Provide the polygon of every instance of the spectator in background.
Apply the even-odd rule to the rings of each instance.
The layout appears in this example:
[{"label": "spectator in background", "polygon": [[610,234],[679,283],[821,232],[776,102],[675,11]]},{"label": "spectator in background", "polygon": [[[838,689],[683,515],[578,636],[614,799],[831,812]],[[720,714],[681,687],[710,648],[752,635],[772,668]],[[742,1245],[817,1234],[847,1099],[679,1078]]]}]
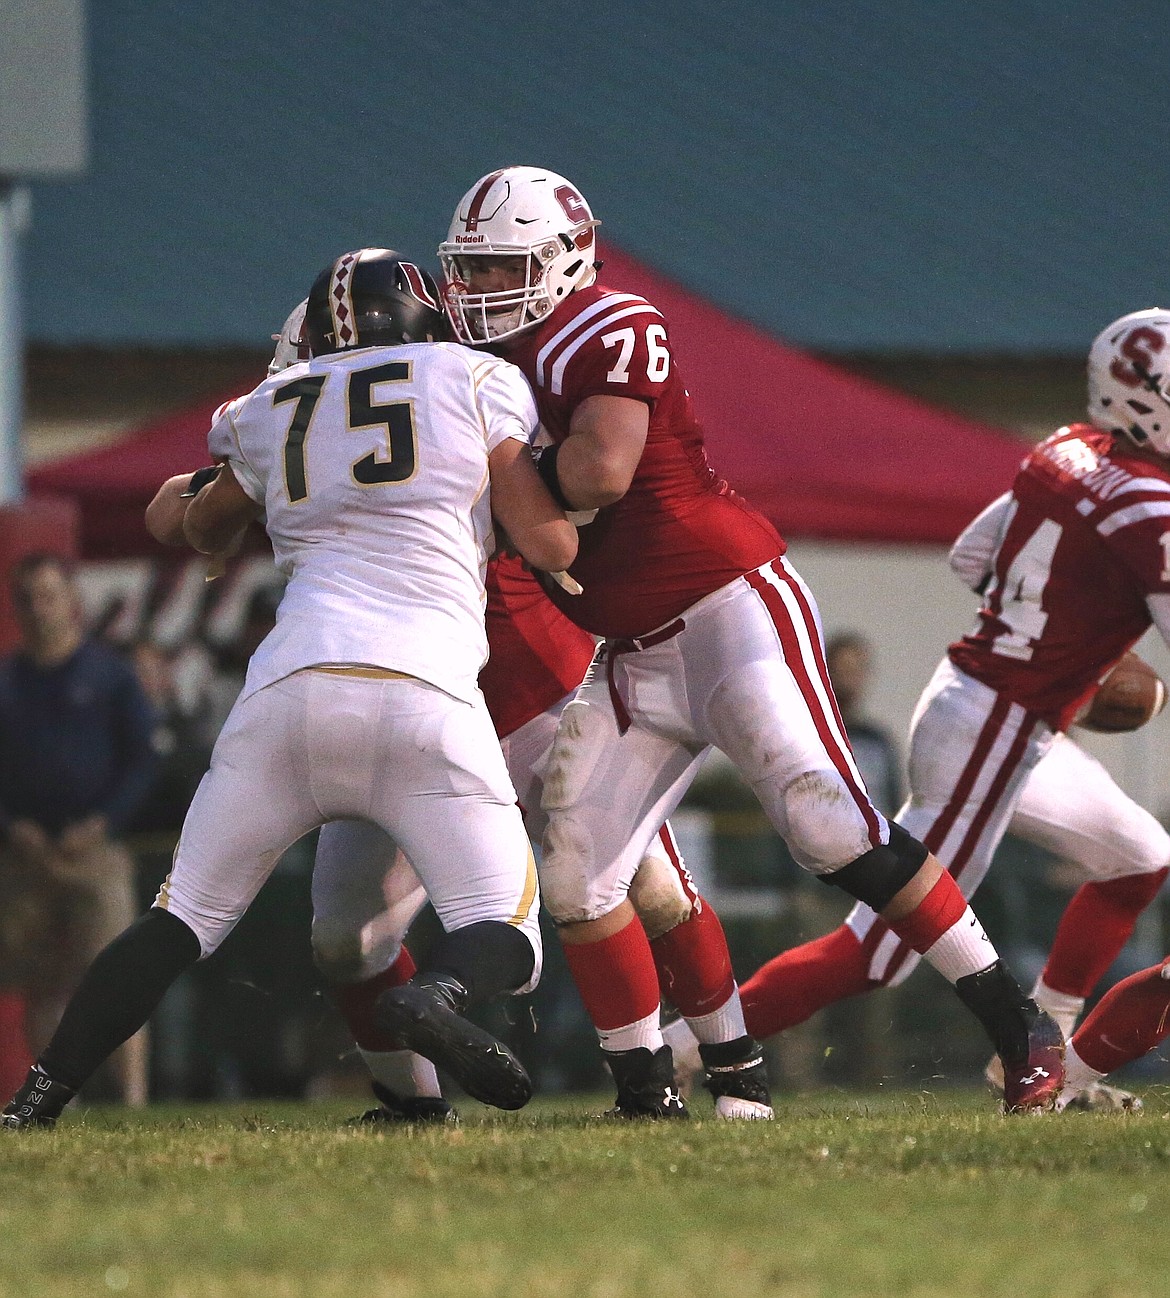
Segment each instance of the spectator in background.
[{"label": "spectator in background", "polygon": [[152,900],[169,868],[169,861],[192,797],[209,765],[213,741],[205,737],[203,722],[182,706],[175,680],[175,659],[173,653],[154,641],[144,639],[134,643],[131,652],[134,671],[155,716],[152,742],[158,761],[149,799],[141,803],[125,828],[137,838],[151,836],[165,855],[167,866],[158,878],[143,882]]},{"label": "spectator in background", "polygon": [[[157,767],[152,742],[154,714],[131,668],[112,650],[86,637],[80,600],[69,565],[58,556],[42,553],[24,557],[10,572],[13,599],[23,647],[0,661],[0,891],[20,922],[0,928],[0,965],[10,985],[22,987],[27,1001],[27,1034],[34,1053],[45,1043],[73,986],[98,951],[130,922],[137,911],[133,860],[117,837],[148,795]],[[115,1061],[121,1095],[129,1103],[145,1102],[145,1042],[129,1041]]]},{"label": "spectator in background", "polygon": [[895,814],[903,801],[902,757],[890,733],[865,715],[864,704],[872,674],[872,645],[860,632],[848,630],[834,634],[826,642],[826,665],[854,756],[869,792],[878,808],[888,815]]}]

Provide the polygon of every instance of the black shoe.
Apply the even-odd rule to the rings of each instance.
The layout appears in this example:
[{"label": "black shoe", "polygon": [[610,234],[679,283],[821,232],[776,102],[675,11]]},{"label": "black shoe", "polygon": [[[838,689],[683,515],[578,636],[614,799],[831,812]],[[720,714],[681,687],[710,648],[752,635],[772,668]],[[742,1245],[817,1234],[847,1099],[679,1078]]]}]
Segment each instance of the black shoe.
[{"label": "black shoe", "polygon": [[458,1113],[444,1098],[425,1096],[401,1097],[375,1081],[371,1087],[380,1105],[349,1121],[355,1125],[392,1124],[453,1124],[458,1122]]},{"label": "black shoe", "polygon": [[751,1037],[746,1035],[731,1042],[699,1045],[699,1052],[705,1066],[707,1075],[704,1085],[715,1099],[717,1117],[729,1120],[772,1120],[774,1115],[771,1103],[768,1077],[761,1046]]},{"label": "black shoe", "polygon": [[421,975],[405,985],[382,992],[375,1003],[374,1016],[378,1027],[395,1037],[404,1048],[417,1052],[450,1074],[472,1098],[501,1109],[514,1110],[523,1107],[532,1097],[532,1083],[525,1069],[512,1052],[488,1032],[467,1020],[460,1012],[466,1002],[466,992],[456,979],[434,975]]},{"label": "black shoe", "polygon": [[25,1082],[0,1116],[0,1126],[10,1129],[52,1128],[63,1110],[75,1094],[74,1090],[50,1078],[38,1065],[34,1065],[30,1070]]},{"label": "black shoe", "polygon": [[980,1020],[992,1041],[1003,1067],[1004,1077],[1004,1112],[1011,1113],[1050,1109],[1054,1106],[1064,1081],[1064,1037],[1055,1021],[1026,996],[1001,960],[985,970],[959,979],[955,985],[960,998]]},{"label": "black shoe", "polygon": [[673,1080],[673,1061],[670,1046],[664,1045],[654,1052],[645,1047],[619,1052],[603,1052],[617,1086],[616,1105],[605,1113],[607,1117],[656,1120],[688,1118],[689,1114],[684,1101]]}]

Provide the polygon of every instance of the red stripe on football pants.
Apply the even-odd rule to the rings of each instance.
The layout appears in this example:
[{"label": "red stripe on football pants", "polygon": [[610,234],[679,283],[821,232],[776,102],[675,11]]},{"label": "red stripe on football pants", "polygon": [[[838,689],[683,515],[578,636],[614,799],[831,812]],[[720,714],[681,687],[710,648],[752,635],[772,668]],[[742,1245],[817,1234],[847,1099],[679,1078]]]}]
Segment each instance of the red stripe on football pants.
[{"label": "red stripe on football pants", "polygon": [[760,597],[780,640],[787,666],[797,684],[826,753],[841,777],[865,821],[871,845],[876,847],[881,843],[879,818],[863,788],[851,770],[851,753],[844,750],[834,733],[812,680],[813,671],[819,677],[842,735],[845,731],[840,722],[832,689],[820,650],[820,637],[816,622],[799,588],[775,562],[770,569],[793,593],[802,617],[807,637],[813,647],[813,662],[811,670],[804,658],[797,632],[784,599],[757,570],[744,575],[748,583]]}]

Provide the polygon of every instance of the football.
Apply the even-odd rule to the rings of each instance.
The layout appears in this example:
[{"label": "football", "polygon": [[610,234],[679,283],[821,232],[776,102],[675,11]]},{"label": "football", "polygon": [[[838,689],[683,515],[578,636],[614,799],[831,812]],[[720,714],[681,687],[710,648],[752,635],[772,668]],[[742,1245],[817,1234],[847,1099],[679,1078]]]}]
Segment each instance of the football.
[{"label": "football", "polygon": [[1166,686],[1156,672],[1136,654],[1127,653],[1103,680],[1096,692],[1078,716],[1076,724],[1090,730],[1106,733],[1117,733],[1135,730],[1145,724],[1162,710],[1166,701]]}]

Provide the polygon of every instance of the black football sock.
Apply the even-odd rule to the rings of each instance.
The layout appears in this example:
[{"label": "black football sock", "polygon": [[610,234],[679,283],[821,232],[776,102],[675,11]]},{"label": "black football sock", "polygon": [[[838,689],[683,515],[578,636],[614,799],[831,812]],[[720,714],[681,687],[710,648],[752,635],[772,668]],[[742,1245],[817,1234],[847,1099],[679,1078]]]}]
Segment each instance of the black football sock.
[{"label": "black football sock", "polygon": [[535,955],[531,942],[516,926],[497,921],[482,921],[440,936],[431,949],[417,977],[420,981],[428,975],[452,975],[467,993],[464,1006],[485,1003],[502,992],[515,991],[531,978],[535,965]]},{"label": "black football sock", "polygon": [[197,936],[184,922],[156,907],[136,921],[97,956],[67,1006],[57,1030],[38,1061],[47,1076],[75,1090],[79,1089],[98,1067],[118,1047],[143,1026],[178,975],[198,961],[201,951]]},{"label": "black football sock", "polygon": [[1005,1064],[1012,1066],[1028,1058],[1029,1046],[1028,1027],[1036,1016],[1036,1005],[1027,996],[1002,960],[998,960],[982,972],[959,978],[954,985],[958,996],[980,1021],[1000,1058]]}]

